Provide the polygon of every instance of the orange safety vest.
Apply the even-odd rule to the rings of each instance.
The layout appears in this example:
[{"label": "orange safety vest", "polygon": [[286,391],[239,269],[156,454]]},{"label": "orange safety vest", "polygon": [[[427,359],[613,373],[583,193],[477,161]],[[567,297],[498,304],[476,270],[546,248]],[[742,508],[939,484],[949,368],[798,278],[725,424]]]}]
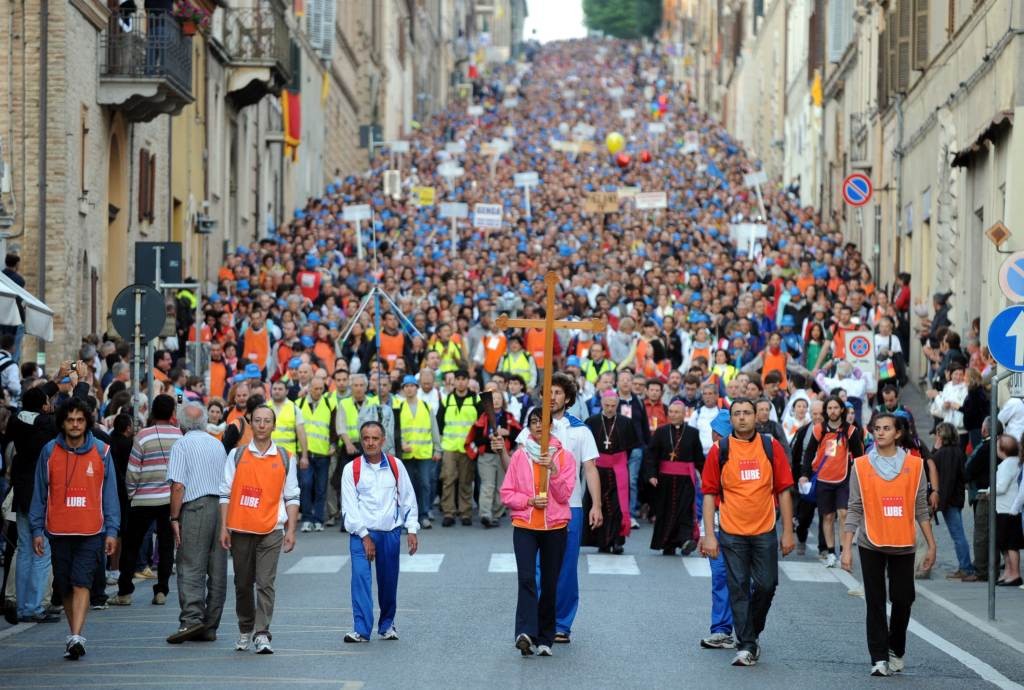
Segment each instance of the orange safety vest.
[{"label": "orange safety vest", "polygon": [[485,371],[490,374],[495,373],[500,362],[507,350],[507,339],[504,334],[500,333],[496,335],[486,335],[483,337],[484,353],[484,362],[483,366]]},{"label": "orange safety vest", "polygon": [[245,420],[244,416],[242,416],[230,423],[232,425],[239,429],[240,434],[239,439],[235,444],[235,448],[242,448],[248,446],[252,439],[252,434],[251,425]]},{"label": "orange safety vest", "polygon": [[105,471],[104,460],[105,446],[94,441],[91,450],[81,454],[72,453],[56,442],[47,461],[48,489],[46,516],[46,531],[53,535],[95,535],[102,531],[104,523],[102,496]]},{"label": "orange safety vest", "polygon": [[697,357],[703,357],[709,362],[711,362],[710,347],[694,347],[691,352],[690,365],[692,366]]},{"label": "orange safety vest", "polygon": [[543,369],[545,365],[544,355],[545,335],[543,329],[531,328],[526,331],[525,338],[525,348],[533,358],[537,369]]},{"label": "orange safety vest", "polygon": [[762,380],[762,385],[765,376],[771,371],[775,371],[779,372],[782,378],[780,385],[784,391],[787,387],[787,374],[786,367],[788,360],[788,354],[780,349],[776,355],[772,353],[770,348],[766,348],[763,353]]},{"label": "orange safety vest", "polygon": [[723,530],[733,535],[754,536],[774,530],[776,519],[772,460],[766,456],[762,440],[758,433],[751,441],[745,442],[733,437],[729,437],[729,459],[721,468],[720,483],[723,497],[720,504],[720,523]]},{"label": "orange safety vest", "polygon": [[211,360],[209,370],[210,380],[209,395],[217,397],[223,397],[226,393],[227,366],[221,361],[215,361]]},{"label": "orange safety vest", "polygon": [[269,334],[266,327],[257,333],[251,327],[246,330],[243,340],[243,350],[241,358],[243,361],[257,364],[261,370],[266,367],[270,350],[270,343]]},{"label": "orange safety vest", "polygon": [[382,330],[380,334],[380,352],[381,358],[387,362],[389,370],[397,359],[402,357],[404,353],[405,337],[403,333],[399,332],[395,335],[389,335]]},{"label": "orange safety vest", "polygon": [[330,344],[319,339],[314,346],[313,351],[316,356],[323,362],[325,370],[331,374],[333,374],[336,359],[335,350]]},{"label": "orange safety vest", "polygon": [[225,419],[226,423],[232,423],[243,417],[245,413],[244,409],[240,410],[236,407],[232,406],[228,412]]},{"label": "orange safety vest", "polygon": [[824,431],[823,424],[815,424],[811,431],[819,442],[815,457],[812,463],[812,470],[818,473],[818,480],[830,484],[840,484],[847,479],[849,467],[849,451],[848,440],[854,430],[854,426],[848,426],[845,435],[832,431]]},{"label": "orange safety vest", "polygon": [[923,470],[923,461],[918,456],[906,454],[901,472],[892,480],[887,481],[880,477],[871,465],[867,454],[855,459],[854,466],[863,501],[865,535],[871,544],[878,547],[911,548],[915,546],[916,499]]},{"label": "orange safety vest", "polygon": [[278,455],[255,456],[246,445],[241,451],[241,456],[237,461],[228,506],[226,526],[233,531],[257,534],[267,534],[274,530],[278,522],[280,502],[287,474],[287,451],[277,446]]}]

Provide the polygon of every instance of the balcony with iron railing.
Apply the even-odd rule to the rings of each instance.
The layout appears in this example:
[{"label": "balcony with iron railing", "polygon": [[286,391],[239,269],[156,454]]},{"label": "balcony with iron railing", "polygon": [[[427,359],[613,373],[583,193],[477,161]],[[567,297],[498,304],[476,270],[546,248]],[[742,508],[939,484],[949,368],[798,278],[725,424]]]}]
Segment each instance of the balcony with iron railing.
[{"label": "balcony with iron railing", "polygon": [[192,93],[192,38],[184,35],[178,22],[169,12],[160,10],[121,10],[112,12],[106,29],[102,34],[99,49],[99,103],[123,112],[129,121],[142,122],[149,121],[162,114],[177,114],[194,99]]},{"label": "balcony with iron railing", "polygon": [[223,45],[231,67],[228,86],[228,98],[239,108],[260,101],[266,94],[278,94],[290,78],[290,39],[288,26],[281,11],[275,7],[229,8],[224,11]]}]

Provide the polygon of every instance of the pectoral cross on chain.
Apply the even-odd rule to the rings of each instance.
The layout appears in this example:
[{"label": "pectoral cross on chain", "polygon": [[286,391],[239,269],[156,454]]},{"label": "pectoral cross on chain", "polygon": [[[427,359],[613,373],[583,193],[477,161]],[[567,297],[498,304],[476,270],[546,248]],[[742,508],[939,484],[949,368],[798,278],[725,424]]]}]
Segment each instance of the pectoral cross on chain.
[{"label": "pectoral cross on chain", "polygon": [[[540,442],[541,449],[546,452],[549,446],[551,418],[551,388],[553,369],[553,357],[555,329],[577,329],[595,332],[603,331],[605,327],[602,321],[598,319],[583,321],[556,320],[554,316],[556,304],[556,296],[555,292],[559,279],[558,273],[549,270],[544,277],[546,292],[544,319],[514,319],[503,313],[495,322],[498,329],[515,328],[538,328],[544,331],[544,376],[542,392],[542,426]],[[541,474],[542,497],[547,495],[548,472],[542,469]],[[610,443],[606,440],[606,448]]]}]

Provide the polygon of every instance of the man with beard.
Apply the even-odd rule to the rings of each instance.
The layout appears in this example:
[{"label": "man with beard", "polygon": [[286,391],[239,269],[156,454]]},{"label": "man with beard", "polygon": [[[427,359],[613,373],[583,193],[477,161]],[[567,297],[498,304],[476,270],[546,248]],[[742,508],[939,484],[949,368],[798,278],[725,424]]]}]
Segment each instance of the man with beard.
[{"label": "man with beard", "polygon": [[668,424],[659,427],[653,434],[646,458],[645,471],[648,481],[655,491],[654,504],[656,518],[650,549],[661,549],[664,555],[674,555],[677,548],[681,548],[684,555],[688,555],[696,546],[693,536],[694,522],[695,474],[703,468],[704,455],[698,431],[685,423],[685,404],[678,400],[671,402],[668,412]]},{"label": "man with beard", "polygon": [[[615,390],[609,389],[601,394],[602,410],[600,414],[591,416],[586,422],[597,444],[599,456],[596,462],[600,479],[603,526],[598,530],[584,530],[583,546],[597,546],[600,553],[622,554],[625,539],[630,533],[628,455],[639,443],[631,420],[617,413],[619,398]],[[591,500],[585,497],[583,506],[585,513]]]}]

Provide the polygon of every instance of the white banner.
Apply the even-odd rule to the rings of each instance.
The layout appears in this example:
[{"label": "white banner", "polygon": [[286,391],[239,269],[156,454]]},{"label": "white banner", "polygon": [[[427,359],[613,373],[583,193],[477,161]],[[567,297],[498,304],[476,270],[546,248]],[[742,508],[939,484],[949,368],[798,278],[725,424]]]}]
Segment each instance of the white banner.
[{"label": "white banner", "polygon": [[638,210],[667,208],[667,193],[663,192],[645,192],[637,193],[634,197],[635,205]]},{"label": "white banner", "polygon": [[473,226],[478,228],[499,229],[502,227],[502,214],[503,210],[501,204],[485,204],[479,203],[474,205],[473,216]]}]

